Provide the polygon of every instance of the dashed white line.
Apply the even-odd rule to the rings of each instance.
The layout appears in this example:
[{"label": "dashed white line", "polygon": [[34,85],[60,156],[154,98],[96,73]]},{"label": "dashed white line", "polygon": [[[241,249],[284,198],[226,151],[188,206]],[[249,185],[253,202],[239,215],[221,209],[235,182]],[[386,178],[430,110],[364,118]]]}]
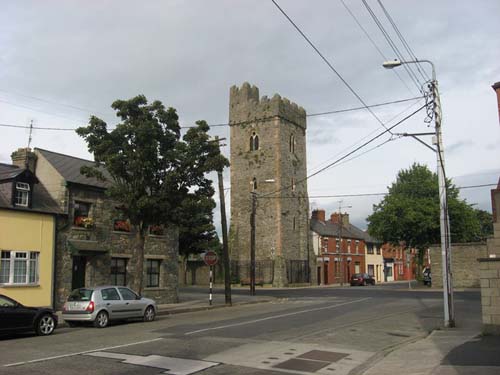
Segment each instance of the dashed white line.
[{"label": "dashed white line", "polygon": [[20,362],[3,365],[3,367],[11,367],[18,366],[26,364],[41,362],[51,360],[64,358],[69,357],[90,353],[99,351],[103,351],[120,348],[130,346],[153,342],[163,340],[163,337],[154,339],[137,342],[120,345],[102,348],[95,349],[79,352],[71,353],[55,356],[42,358]]},{"label": "dashed white line", "polygon": [[193,331],[185,333],[185,335],[192,335],[198,333],[215,330],[217,330],[256,323],[260,322],[275,319],[306,313],[323,310],[332,309],[337,307],[346,305],[360,302],[371,299],[373,297],[368,297],[356,300],[329,306],[322,307],[283,314],[270,316],[265,318],[257,319],[244,322],[237,323],[208,328]]}]

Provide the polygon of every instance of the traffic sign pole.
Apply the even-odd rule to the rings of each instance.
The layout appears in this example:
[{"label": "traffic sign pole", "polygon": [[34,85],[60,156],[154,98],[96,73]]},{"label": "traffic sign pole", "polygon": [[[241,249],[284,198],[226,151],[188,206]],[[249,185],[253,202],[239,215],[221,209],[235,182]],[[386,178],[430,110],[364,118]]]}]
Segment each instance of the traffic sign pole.
[{"label": "traffic sign pole", "polygon": [[213,287],[213,266],[210,266],[209,277],[209,303],[210,307],[212,305]]}]

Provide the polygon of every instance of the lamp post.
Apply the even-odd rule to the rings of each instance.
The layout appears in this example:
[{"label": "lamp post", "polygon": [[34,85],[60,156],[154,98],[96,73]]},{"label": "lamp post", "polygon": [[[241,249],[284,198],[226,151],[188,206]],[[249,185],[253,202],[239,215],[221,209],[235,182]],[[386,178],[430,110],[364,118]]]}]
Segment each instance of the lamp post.
[{"label": "lamp post", "polygon": [[432,90],[433,98],[433,108],[435,127],[435,138],[433,143],[436,145],[437,169],[439,189],[440,213],[441,255],[442,253],[443,281],[444,313],[444,323],[445,327],[455,327],[454,314],[453,291],[452,281],[451,262],[450,229],[448,212],[446,179],[444,161],[444,151],[442,143],[441,124],[442,117],[440,100],[434,64],[429,60],[416,60],[406,61],[395,60],[382,63],[384,68],[391,69],[406,64],[410,64],[427,63],[431,65],[432,71],[432,80],[430,85]]}]

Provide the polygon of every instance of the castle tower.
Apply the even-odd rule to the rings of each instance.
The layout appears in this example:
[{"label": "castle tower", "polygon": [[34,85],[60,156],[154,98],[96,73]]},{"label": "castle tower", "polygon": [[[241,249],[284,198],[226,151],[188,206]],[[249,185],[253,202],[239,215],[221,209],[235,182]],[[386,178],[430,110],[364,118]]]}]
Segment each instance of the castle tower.
[{"label": "castle tower", "polygon": [[249,279],[250,249],[250,220],[252,199],[250,194],[254,191],[257,197],[256,222],[256,283],[271,283],[275,286],[310,282],[310,267],[314,259],[309,250],[308,194],[306,176],[306,113],[304,109],[277,94],[271,99],[265,97],[259,98],[259,89],[244,82],[241,88],[234,86],[230,88],[230,101],[229,116],[230,128],[231,202],[230,244],[233,275],[246,283]]}]

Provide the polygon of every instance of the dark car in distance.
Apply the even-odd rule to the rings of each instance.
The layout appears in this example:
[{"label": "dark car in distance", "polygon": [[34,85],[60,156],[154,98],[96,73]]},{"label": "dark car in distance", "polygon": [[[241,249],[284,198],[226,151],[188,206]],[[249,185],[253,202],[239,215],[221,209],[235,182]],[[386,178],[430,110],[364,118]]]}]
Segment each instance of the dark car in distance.
[{"label": "dark car in distance", "polygon": [[366,273],[356,273],[351,276],[350,283],[351,286],[358,286],[375,285],[375,279],[370,275]]},{"label": "dark car in distance", "polygon": [[0,334],[9,334],[28,331],[33,331],[38,335],[44,336],[52,334],[57,326],[58,320],[57,316],[52,309],[40,307],[31,307],[25,306],[9,297],[0,294]]}]

